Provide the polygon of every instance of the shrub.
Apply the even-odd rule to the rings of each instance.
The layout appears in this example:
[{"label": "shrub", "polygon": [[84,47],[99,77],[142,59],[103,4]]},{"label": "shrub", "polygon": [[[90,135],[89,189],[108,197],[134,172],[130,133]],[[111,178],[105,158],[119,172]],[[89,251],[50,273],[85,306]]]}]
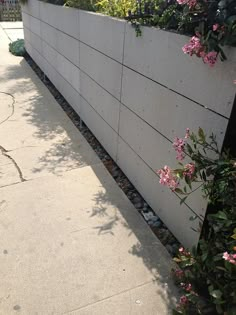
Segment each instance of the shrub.
[{"label": "shrub", "polygon": [[[218,148],[215,136],[211,135],[208,140],[202,129],[200,128],[198,134],[190,133],[188,129],[184,138],[176,138],[173,145],[177,153],[177,158],[179,161],[179,165],[178,169],[172,169],[167,166],[158,171],[160,178],[160,183],[170,188],[183,197],[181,202],[185,202],[186,198],[196,189],[202,189],[203,196],[208,198],[209,202],[214,205],[214,212],[206,216],[206,224],[202,231],[202,235],[197,248],[193,248],[191,252],[182,248],[179,249],[179,253],[175,260],[179,265],[180,269],[174,272],[175,281],[184,289],[185,293],[181,298],[178,307],[174,312],[176,314],[187,314],[191,315],[198,314],[225,314],[229,315],[236,314],[236,160],[227,152],[221,153]],[[185,164],[182,163],[186,158],[192,161]],[[197,185],[197,188],[193,189],[193,185]],[[194,220],[196,216],[189,219]]]}]

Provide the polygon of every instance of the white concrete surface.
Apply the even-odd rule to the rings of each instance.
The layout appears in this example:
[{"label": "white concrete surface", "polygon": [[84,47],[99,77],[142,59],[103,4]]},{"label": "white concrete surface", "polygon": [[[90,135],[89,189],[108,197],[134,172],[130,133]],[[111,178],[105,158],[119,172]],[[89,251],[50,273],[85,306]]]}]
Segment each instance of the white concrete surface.
[{"label": "white concrete surface", "polygon": [[126,24],[125,20],[120,20],[110,17],[104,17],[104,15],[83,11],[81,10],[79,14],[80,30],[80,40],[86,44],[102,52],[112,58],[122,63],[123,55],[124,35]]},{"label": "white concrete surface", "polygon": [[235,94],[235,88],[233,81],[236,76],[236,68],[233,66],[236,61],[236,52],[234,48],[229,49],[227,52],[228,61],[223,63],[219,61],[215,67],[211,68],[204,64],[200,58],[192,58],[183,54],[182,49],[183,45],[189,41],[188,37],[165,31],[152,28],[143,28],[141,37],[137,38],[132,26],[127,26],[125,38],[124,63],[127,66],[164,85],[168,88],[172,89],[205,106],[227,117],[230,116]]},{"label": "white concrete surface", "polygon": [[15,41],[19,39],[23,39],[24,37],[23,26],[23,22],[0,22],[0,25],[6,34],[10,41]]},{"label": "white concrete surface", "polygon": [[[65,8],[40,2],[40,16],[33,4],[23,7],[23,17],[25,28],[26,46],[28,52],[85,122],[108,152],[120,166],[132,182],[178,239],[186,246],[191,246],[197,243],[199,235],[192,228],[198,228],[199,222],[205,217],[206,202],[201,196],[201,191],[196,192],[187,200],[185,205],[180,206],[178,197],[172,195],[158,183],[156,169],[168,164],[174,168],[177,164],[171,142],[175,136],[184,136],[187,127],[196,132],[200,126],[209,134],[215,133],[220,148],[223,142],[235,94],[235,86],[233,82],[236,76],[234,64],[236,60],[236,48],[228,49],[228,62],[219,63],[212,69],[196,58],[191,58],[183,54],[181,48],[190,38],[153,28],[142,28],[143,35],[137,38],[132,27],[124,21],[94,13]],[[41,37],[36,44],[33,34],[34,30],[29,23],[27,12],[39,20]],[[193,222],[188,219],[196,213],[200,216]],[[40,49],[40,42],[42,46],[42,53]]]},{"label": "white concrete surface", "polygon": [[[176,289],[170,279],[170,270],[174,265],[168,253],[112,178],[94,152],[50,93],[23,58],[11,55],[8,51],[8,38],[0,27],[0,52],[2,57],[0,61],[0,117],[0,211],[1,215],[0,244],[1,267],[0,272],[0,292],[1,300],[0,313],[6,315],[22,314],[27,315],[98,314],[118,314],[166,315],[171,313],[171,308],[177,297]],[[36,50],[29,45],[32,49],[30,53],[35,54]],[[112,139],[104,139],[110,143]],[[109,129],[104,135],[110,134]]]}]

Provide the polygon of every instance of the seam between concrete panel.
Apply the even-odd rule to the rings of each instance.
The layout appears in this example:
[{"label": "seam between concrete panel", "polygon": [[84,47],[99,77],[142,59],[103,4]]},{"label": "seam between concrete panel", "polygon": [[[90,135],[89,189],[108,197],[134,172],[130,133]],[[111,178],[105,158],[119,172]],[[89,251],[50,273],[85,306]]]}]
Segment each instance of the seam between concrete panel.
[{"label": "seam between concrete panel", "polygon": [[[226,116],[213,110],[202,104],[194,100],[175,90],[170,88],[167,86],[159,82],[158,82],[142,73],[124,64],[123,65],[123,66],[133,71],[149,80],[181,96],[186,99],[191,101],[197,105],[204,108],[204,109],[212,112],[220,116],[229,120],[229,117]],[[119,61],[107,55],[103,52],[99,51],[99,50],[76,38],[63,31],[62,31],[46,22],[42,21],[42,22],[59,31],[76,40],[87,46],[110,59],[122,65],[123,64]],[[27,13],[25,13],[37,19],[39,18],[37,18]],[[33,30],[29,30],[33,33],[35,33],[31,31]]]}]

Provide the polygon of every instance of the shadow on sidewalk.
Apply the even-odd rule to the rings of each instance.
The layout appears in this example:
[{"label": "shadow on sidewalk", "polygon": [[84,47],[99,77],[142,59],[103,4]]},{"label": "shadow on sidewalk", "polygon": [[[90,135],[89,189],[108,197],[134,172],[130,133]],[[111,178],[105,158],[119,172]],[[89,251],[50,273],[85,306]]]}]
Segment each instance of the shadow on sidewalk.
[{"label": "shadow on sidewalk", "polygon": [[[33,75],[29,76],[29,67],[25,60],[21,60],[20,66],[9,66],[4,77],[0,78],[0,81],[11,81],[15,83],[11,85],[9,92],[15,95],[30,93],[33,90],[37,89],[37,97],[31,97],[27,103],[21,106],[24,110],[23,117],[26,119],[27,123],[35,126],[37,130],[33,136],[40,141],[57,139],[55,142],[50,142],[50,145],[41,157],[39,157],[37,165],[32,171],[36,173],[46,169],[53,174],[57,174],[60,169],[60,165],[64,166],[69,161],[76,161],[79,166],[83,166],[90,165],[102,185],[105,189],[105,193],[101,191],[94,196],[95,205],[91,216],[100,216],[104,217],[104,224],[96,227],[98,236],[107,233],[115,235],[117,226],[121,225],[127,229],[128,235],[134,234],[138,241],[129,251],[130,255],[137,256],[151,273],[153,277],[153,282],[157,284],[157,293],[162,299],[167,307],[171,309],[175,302],[175,297],[178,296],[177,289],[173,284],[170,278],[171,258],[162,244],[157,239],[127,198],[120,190],[115,194],[112,186],[117,185],[109,175],[105,175],[104,170],[95,166],[91,165],[87,155],[83,155],[83,150],[80,150],[80,144],[77,139],[83,139],[76,134],[72,123],[68,123],[68,118],[65,113],[63,120],[61,113],[55,116],[55,106],[50,106],[50,97],[46,98],[41,95],[39,85],[40,79]],[[118,209],[119,215],[111,216],[107,214],[107,208],[110,204]],[[71,169],[76,168],[72,162]],[[131,205],[127,210],[127,204]],[[65,138],[65,130],[67,135]]]}]

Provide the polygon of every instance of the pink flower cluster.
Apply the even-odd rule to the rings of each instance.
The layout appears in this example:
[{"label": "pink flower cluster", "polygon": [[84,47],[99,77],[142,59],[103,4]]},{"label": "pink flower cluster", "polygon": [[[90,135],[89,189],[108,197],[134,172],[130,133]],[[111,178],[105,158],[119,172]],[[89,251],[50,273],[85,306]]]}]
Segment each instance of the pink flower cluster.
[{"label": "pink flower cluster", "polygon": [[197,0],[177,0],[177,2],[181,5],[188,5],[190,9],[196,6],[197,2]]},{"label": "pink flower cluster", "polygon": [[188,176],[191,180],[192,179],[195,171],[195,165],[194,163],[190,163],[186,165],[185,164],[184,171],[184,176]]},{"label": "pink flower cluster", "polygon": [[174,272],[176,277],[178,278],[182,278],[184,274],[183,270],[182,270],[178,269],[180,270],[175,270],[175,272]]},{"label": "pink flower cluster", "polygon": [[176,137],[173,143],[173,146],[175,150],[177,153],[176,159],[179,160],[183,160],[185,156],[184,149],[186,140],[190,137],[190,131],[188,127],[186,130],[186,133],[184,139]]},{"label": "pink flower cluster", "polygon": [[181,161],[182,160],[183,160],[185,156],[184,149],[185,143],[185,139],[180,138],[176,137],[173,143],[173,146],[175,150],[177,153],[176,159]]},{"label": "pink flower cluster", "polygon": [[215,31],[221,26],[217,23],[213,25],[213,31]]},{"label": "pink flower cluster", "polygon": [[236,265],[236,254],[229,254],[228,252],[224,252],[226,253],[223,253],[223,259],[224,259],[232,264]]},{"label": "pink flower cluster", "polygon": [[191,283],[186,283],[188,284],[184,283],[181,283],[181,287],[186,291],[188,292],[192,291],[192,287]]},{"label": "pink flower cluster", "polygon": [[[185,54],[189,54],[191,56],[195,54],[196,55],[202,58],[203,62],[207,64],[211,67],[213,67],[217,61],[217,59],[218,53],[214,51],[211,51],[207,53],[205,52],[205,48],[201,43],[200,38],[196,36],[193,36],[188,43],[183,46],[182,49]],[[216,27],[218,26],[214,25],[214,29],[218,29]]]},{"label": "pink flower cluster", "polygon": [[181,296],[179,301],[180,303],[180,305],[185,306],[187,304],[188,304],[189,301],[187,297],[185,296]]},{"label": "pink flower cluster", "polygon": [[194,36],[190,39],[189,43],[185,44],[182,49],[185,54],[189,54],[191,57],[194,54],[198,55],[196,56],[201,56],[201,54],[204,50],[204,45],[203,47],[200,41],[200,38],[196,36]]},{"label": "pink flower cluster", "polygon": [[214,51],[212,51],[208,53],[203,56],[202,55],[204,63],[206,63],[211,67],[213,67],[217,61],[217,59],[218,53]]},{"label": "pink flower cluster", "polygon": [[179,252],[182,256],[191,257],[191,253],[187,251],[182,247],[180,247],[179,250]]},{"label": "pink flower cluster", "polygon": [[170,188],[173,192],[176,189],[179,183],[178,184],[178,179],[173,172],[168,166],[164,166],[164,168],[157,171],[157,173],[160,177],[160,179],[159,183]]}]

